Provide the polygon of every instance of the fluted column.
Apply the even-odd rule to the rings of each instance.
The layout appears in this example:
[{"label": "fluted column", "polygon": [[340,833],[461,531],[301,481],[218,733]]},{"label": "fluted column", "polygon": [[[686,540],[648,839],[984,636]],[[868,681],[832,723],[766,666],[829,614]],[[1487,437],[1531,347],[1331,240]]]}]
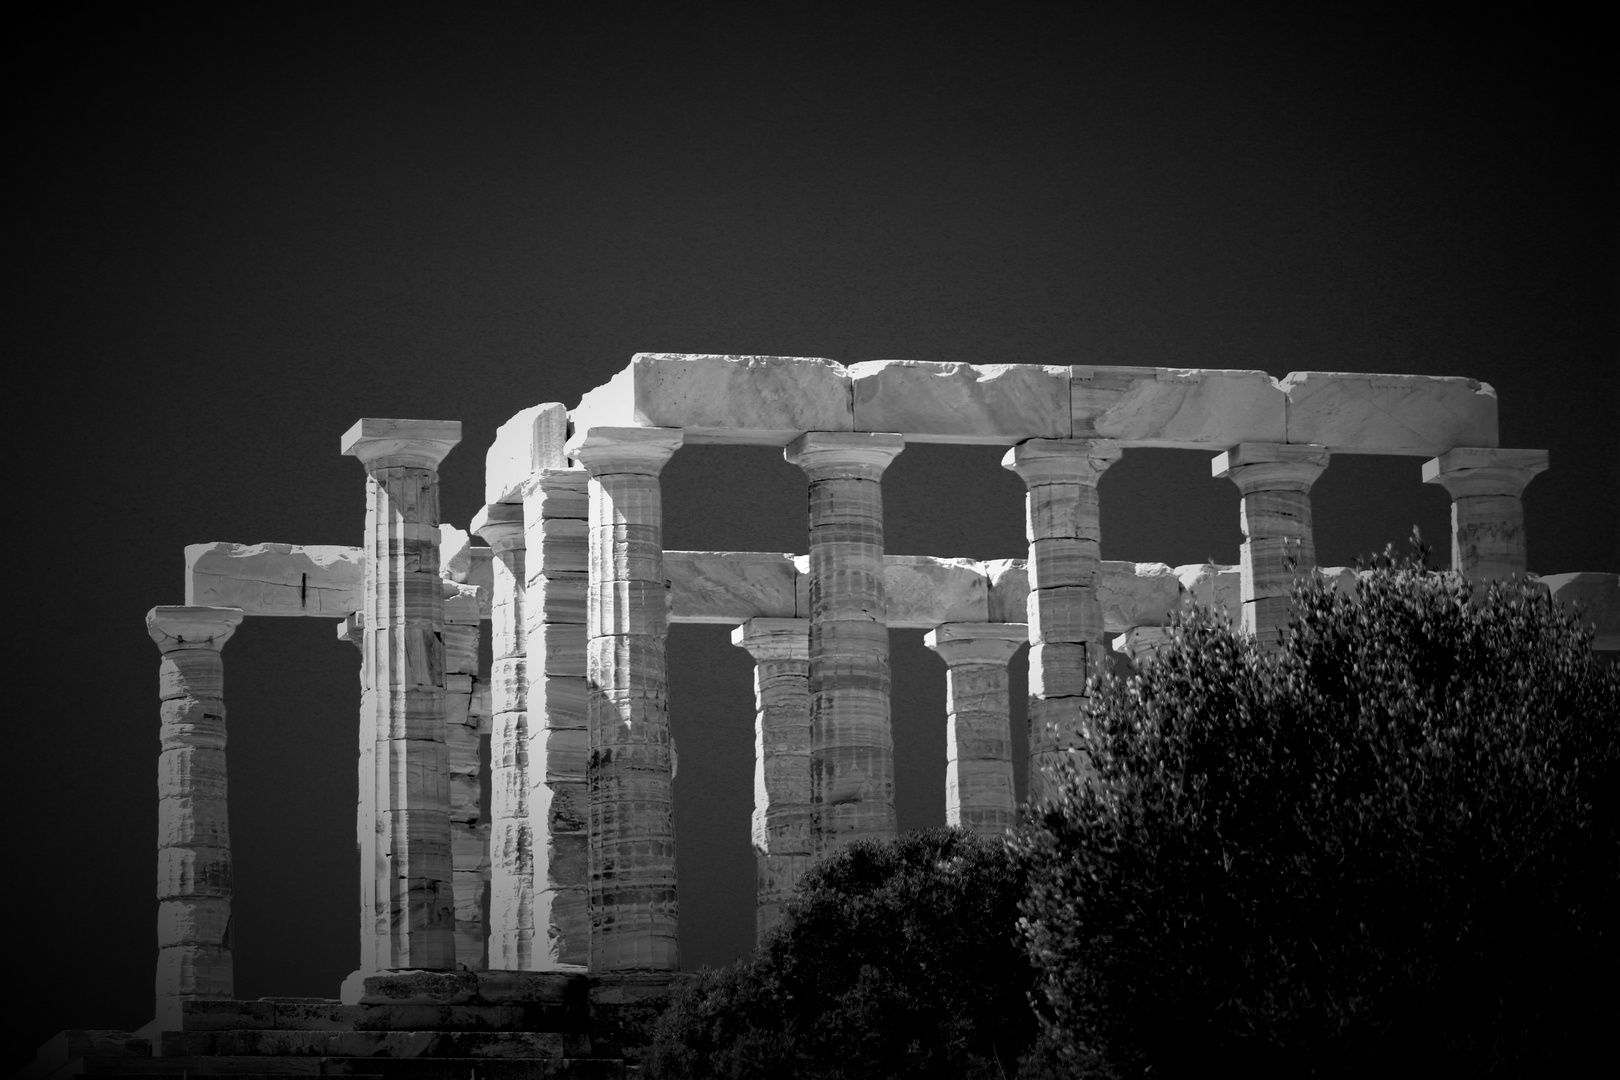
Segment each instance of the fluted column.
[{"label": "fluted column", "polygon": [[457,968],[483,971],[488,965],[484,904],[488,888],[490,828],[482,818],[483,796],[480,761],[480,737],[485,721],[478,708],[481,621],[477,587],[443,580],[445,619],[443,633],[446,675],[446,740],[449,777],[453,893]]},{"label": "fluted column", "polygon": [[365,588],[363,600],[367,676],[361,726],[375,741],[374,786],[361,814],[375,823],[373,918],[366,930],[377,939],[369,959],[376,969],[453,969],[456,965],[443,640],[443,604],[439,572],[437,465],[460,438],[460,424],[452,421],[364,419],[343,435],[342,452],[360,459],[368,472]]},{"label": "fluted column", "polygon": [[1061,440],[1031,439],[1010,449],[1001,463],[1018,474],[1026,484],[1026,536],[1030,544],[1027,616],[1029,643],[1029,798],[1032,803],[1047,792],[1047,772],[1083,739],[1088,677],[1101,670],[1104,624],[1096,587],[1100,564],[1100,527],[1097,485],[1102,474],[1122,453],[1112,440]]},{"label": "fluted column", "polygon": [[240,608],[159,606],[148,612],[145,626],[161,653],[159,677],[161,751],[158,770],[159,810],[157,881],[159,949],[155,981],[157,1030],[179,1030],[181,1001],[234,996],[231,909],[232,887],[226,777],[226,720],[221,649],[244,616]]},{"label": "fluted column", "polygon": [[529,777],[528,809],[533,847],[535,965],[542,970],[582,968],[588,964],[590,945],[587,763],[591,747],[587,722],[586,637],[588,542],[588,475],[585,469],[546,468],[533,473],[522,490],[526,549],[525,646],[528,659]]},{"label": "fluted column", "polygon": [[1212,463],[1212,475],[1232,479],[1241,493],[1241,524],[1245,538],[1240,550],[1241,574],[1242,628],[1265,647],[1276,647],[1286,629],[1291,609],[1290,591],[1297,575],[1309,573],[1316,565],[1309,490],[1330,461],[1326,447],[1313,444],[1265,444],[1243,443],[1217,456]]},{"label": "fluted column", "polygon": [[1521,493],[1530,481],[1549,466],[1549,453],[1544,450],[1481,448],[1455,448],[1423,464],[1423,482],[1442,485],[1451,497],[1451,567],[1472,582],[1523,575],[1528,569]]},{"label": "fluted column", "polygon": [[857,839],[892,839],[896,834],[888,633],[883,561],[884,549],[881,475],[905,446],[898,434],[807,432],[786,447],[785,458],[805,471],[809,480],[809,565],[812,842],[817,856]]},{"label": "fluted column", "polygon": [[755,618],[733,630],[732,643],[747,650],[755,661],[754,681],[756,702],[752,840],[756,858],[756,941],[761,941],[781,919],[783,908],[811,859],[809,620],[797,618]]},{"label": "fluted column", "polygon": [[680,430],[636,428],[593,428],[574,435],[567,452],[589,471],[589,581],[587,591],[587,674],[590,756],[588,765],[590,970],[678,970],[675,846],[672,810],[672,758],[668,716],[665,647],[667,627],[659,472],[683,439]]},{"label": "fluted column", "polygon": [[1001,837],[1016,821],[1016,801],[1012,764],[1008,662],[1028,638],[1028,627],[1021,623],[950,623],[939,626],[924,637],[926,646],[940,655],[947,665],[947,745],[946,824],[986,837]]},{"label": "fluted column", "polygon": [[491,826],[490,964],[494,970],[533,970],[535,962],[533,835],[528,811],[529,751],[524,599],[527,583],[522,505],[488,504],[472,521],[472,529],[492,547],[493,593],[491,601],[492,651]]}]

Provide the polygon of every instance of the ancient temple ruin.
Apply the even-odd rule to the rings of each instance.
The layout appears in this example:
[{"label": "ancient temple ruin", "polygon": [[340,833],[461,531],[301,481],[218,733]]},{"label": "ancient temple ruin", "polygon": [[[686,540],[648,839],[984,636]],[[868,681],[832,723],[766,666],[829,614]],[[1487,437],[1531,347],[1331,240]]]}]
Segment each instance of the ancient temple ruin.
[{"label": "ancient temple ruin", "polygon": [[[180,1030],[190,1002],[233,998],[221,649],[244,616],[329,618],[361,654],[363,697],[358,734],[361,963],[341,992],[346,1005],[377,1000],[403,972],[566,972],[633,981],[680,968],[664,637],[671,622],[725,623],[756,664],[754,847],[759,931],[768,930],[805,867],[840,844],[895,835],[887,631],[924,627],[948,677],[947,821],[997,835],[1016,819],[1006,666],[1027,640],[1030,791],[1083,727],[1088,679],[1109,647],[1142,660],[1166,639],[1172,614],[1193,600],[1222,604],[1261,642],[1275,642],[1287,622],[1292,577],[1315,566],[1309,491],[1336,454],[1406,455],[1417,460],[1412,480],[1442,485],[1452,498],[1451,564],[1472,580],[1526,571],[1521,492],[1549,464],[1546,451],[1499,447],[1495,392],[1470,378],[1296,372],[1279,381],[1260,371],[938,363],[644,354],[575,406],[536,404],[504,424],[486,455],[485,506],[466,533],[439,522],[436,467],[461,438],[455,420],[362,419],[341,437],[341,450],[365,467],[365,539],[359,548],[210,544],[188,547],[185,606],[152,608],[146,623],[162,655],[157,1031]],[[1241,565],[1179,567],[1100,560],[1097,480],[1124,452],[1140,447],[1202,449],[1241,493]],[[882,476],[910,442],[982,445],[1026,484],[1027,557],[987,562],[884,554]],[[804,553],[665,551],[661,534],[660,469],[682,446],[707,442],[777,446],[808,478],[808,544]],[[1615,575],[1569,574],[1542,579],[1560,597],[1581,599],[1599,626],[1599,648],[1620,648]],[[491,737],[490,821],[480,821],[477,739]],[[478,671],[478,636],[487,621],[495,660]]]}]

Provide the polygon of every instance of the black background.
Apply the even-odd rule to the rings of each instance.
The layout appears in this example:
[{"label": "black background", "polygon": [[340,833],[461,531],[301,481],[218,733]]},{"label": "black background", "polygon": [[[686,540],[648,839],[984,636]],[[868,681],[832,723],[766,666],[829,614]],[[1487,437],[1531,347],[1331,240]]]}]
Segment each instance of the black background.
[{"label": "black background", "polygon": [[[12,520],[13,637],[22,643],[9,750],[14,1063],[60,1027],[137,1027],[152,1017],[157,653],[141,623],[150,606],[183,602],[182,547],[206,541],[360,544],[363,473],[337,439],[360,416],[460,419],[465,439],[442,469],[444,519],[464,527],[482,503],[482,458],[497,425],[525,405],[576,401],[643,350],[985,362],[1096,363],[1468,375],[1496,387],[1503,446],[1550,448],[1553,466],[1525,496],[1532,571],[1618,570],[1614,62],[1607,34],[1546,6],[1444,19],[1356,6],[1291,14],[1242,6],[1082,5],[969,16],[939,5],[790,9],[600,4],[578,12],[492,4],[465,9],[348,5],[172,10],[60,6],[13,39],[20,194],[13,197],[8,365],[20,495]],[[332,994],[357,961],[354,754],[358,656],[325,621],[256,619],[226,646],[238,996]],[[684,963],[720,963],[747,952],[751,938],[751,668],[721,628],[676,628],[671,640]],[[1021,487],[994,450],[912,446],[885,477],[889,551],[988,558],[1023,554]],[[1134,451],[1103,478],[1104,558],[1237,561],[1237,489],[1208,475],[1208,453]],[[803,550],[804,480],[776,451],[686,448],[665,471],[667,547]],[[1346,564],[1420,528],[1445,553],[1447,501],[1408,458],[1337,458],[1314,491],[1319,562]],[[943,822],[943,666],[911,631],[894,635],[900,826]]]}]

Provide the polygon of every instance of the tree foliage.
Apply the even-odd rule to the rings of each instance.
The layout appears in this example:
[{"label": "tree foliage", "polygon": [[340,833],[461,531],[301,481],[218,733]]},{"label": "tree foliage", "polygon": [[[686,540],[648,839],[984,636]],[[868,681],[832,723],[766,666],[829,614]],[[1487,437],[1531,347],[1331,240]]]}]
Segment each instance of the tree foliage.
[{"label": "tree foliage", "polygon": [[675,1078],[802,1077],[806,1078],[1009,1077],[1037,1032],[1028,997],[1035,979],[1017,935],[1017,904],[1025,892],[1002,843],[940,828],[884,843],[862,842],[846,846],[805,874],[783,920],[755,959],[704,972],[679,994],[659,1022],[651,1063],[653,1076]]},{"label": "tree foliage", "polygon": [[1199,611],[1138,675],[1097,684],[1090,741],[1013,845],[1030,882],[1022,927],[1041,979],[1037,1000],[1045,1029],[1079,1074],[1172,1076],[1206,1072],[1213,1060],[1267,1074],[1532,1074],[1592,1047],[1615,1019],[1620,863],[1617,805],[1620,675],[1590,652],[1590,635],[1533,584],[1493,584],[1477,594],[1459,577],[1386,556],[1362,577],[1353,599],[1319,583],[1298,589],[1291,632],[1280,651],[1265,654],[1221,617]]}]

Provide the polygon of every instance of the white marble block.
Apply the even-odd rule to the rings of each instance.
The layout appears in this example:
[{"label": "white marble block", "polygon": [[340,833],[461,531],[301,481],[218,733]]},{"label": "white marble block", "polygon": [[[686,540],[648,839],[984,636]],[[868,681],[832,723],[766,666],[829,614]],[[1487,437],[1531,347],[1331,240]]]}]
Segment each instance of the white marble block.
[{"label": "white marble block", "polygon": [[1006,446],[1030,437],[1065,438],[1070,434],[1068,368],[1027,364],[975,364],[882,360],[854,363],[848,369],[853,388],[854,428],[859,431],[902,433],[915,441]]},{"label": "white marble block", "polygon": [[1113,439],[1134,446],[1181,448],[1222,448],[1242,441],[1282,442],[1285,436],[1285,395],[1276,381],[1262,371],[1185,369],[1123,366],[1077,365],[1071,368],[1072,437]]},{"label": "white marble block", "polygon": [[1331,452],[1434,456],[1457,446],[1494,447],[1498,445],[1497,398],[1490,385],[1469,378],[1303,371],[1290,373],[1280,384],[1287,398],[1287,432],[1285,440],[1234,440],[1321,444]]},{"label": "white marble block", "polygon": [[227,606],[241,609],[250,616],[316,616],[340,618],[359,610],[364,574],[364,550],[355,547],[266,543],[247,545],[219,542],[186,546],[185,604],[192,606]]},{"label": "white marble block", "polygon": [[521,488],[533,473],[542,469],[566,467],[565,445],[569,426],[568,412],[561,403],[543,403],[522,410],[500,426],[485,459],[485,504],[514,503],[522,501]]},{"label": "white marble block", "polygon": [[827,359],[785,357],[640,353],[613,380],[587,393],[571,415],[575,435],[593,428],[647,427],[683,429],[686,443],[738,443],[783,446],[806,431],[852,431],[853,425],[849,378],[844,366]]}]

